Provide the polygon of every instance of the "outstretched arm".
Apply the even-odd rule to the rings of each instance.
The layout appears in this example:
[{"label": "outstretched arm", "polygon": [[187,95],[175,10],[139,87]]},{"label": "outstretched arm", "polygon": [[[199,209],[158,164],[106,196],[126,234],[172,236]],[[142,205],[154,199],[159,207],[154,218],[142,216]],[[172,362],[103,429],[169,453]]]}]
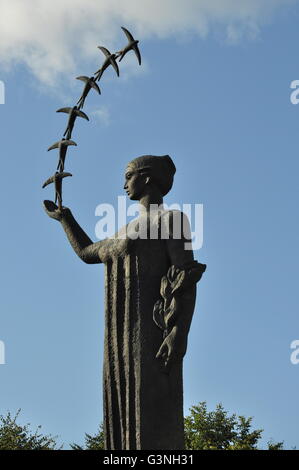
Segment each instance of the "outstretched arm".
[{"label": "outstretched arm", "polygon": [[60,221],[62,226],[73,249],[80,259],[86,263],[91,264],[101,263],[101,260],[99,256],[99,250],[101,242],[92,243],[92,241],[76,221],[71,212],[70,209],[63,207],[60,209],[51,201],[44,201],[44,208],[49,217],[54,219]]}]

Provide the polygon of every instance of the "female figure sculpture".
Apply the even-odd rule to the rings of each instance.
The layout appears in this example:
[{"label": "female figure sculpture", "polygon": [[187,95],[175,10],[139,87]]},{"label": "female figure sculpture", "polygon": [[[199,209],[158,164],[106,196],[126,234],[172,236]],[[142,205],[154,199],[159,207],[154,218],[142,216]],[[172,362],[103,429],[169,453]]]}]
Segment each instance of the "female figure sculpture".
[{"label": "female figure sculpture", "polygon": [[[114,237],[93,243],[76,221],[68,208],[58,208],[52,201],[45,201],[45,210],[49,216],[61,222],[70,243],[77,255],[86,263],[104,263],[106,271],[105,292],[105,336],[103,382],[104,396],[104,429],[106,449],[171,449],[176,450],[184,449],[182,361],[186,351],[188,334],[195,304],[196,284],[207,266],[194,261],[192,250],[185,250],[185,243],[190,241],[186,232],[187,222],[183,213],[176,211],[165,211],[162,206],[163,198],[171,189],[176,169],[170,157],[145,156],[134,159],[127,165],[124,188],[131,200],[139,200],[142,210],[139,217],[123,229]],[[177,223],[186,230],[179,237],[176,233]]]}]

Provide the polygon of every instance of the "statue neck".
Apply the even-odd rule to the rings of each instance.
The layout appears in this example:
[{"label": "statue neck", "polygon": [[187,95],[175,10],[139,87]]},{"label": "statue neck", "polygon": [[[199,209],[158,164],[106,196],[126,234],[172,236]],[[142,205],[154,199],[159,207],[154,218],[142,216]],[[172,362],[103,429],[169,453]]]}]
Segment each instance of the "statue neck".
[{"label": "statue neck", "polygon": [[149,212],[151,208],[151,205],[155,205],[158,207],[162,205],[163,203],[163,197],[159,194],[160,195],[147,194],[140,198],[139,203],[146,212]]}]

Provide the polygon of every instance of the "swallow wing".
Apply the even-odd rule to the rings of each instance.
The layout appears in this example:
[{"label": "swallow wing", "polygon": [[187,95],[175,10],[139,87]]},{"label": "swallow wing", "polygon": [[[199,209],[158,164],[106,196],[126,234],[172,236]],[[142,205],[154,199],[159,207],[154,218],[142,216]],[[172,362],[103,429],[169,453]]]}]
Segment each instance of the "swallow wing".
[{"label": "swallow wing", "polygon": [[67,177],[71,177],[72,175],[72,174],[67,172],[64,172],[60,173],[56,176],[60,179]]},{"label": "swallow wing", "polygon": [[76,142],[75,142],[71,140],[64,140],[63,143],[63,145],[68,146],[72,145],[73,146],[77,146]]},{"label": "swallow wing", "polygon": [[89,77],[85,76],[80,76],[75,78],[78,80],[80,80],[86,83],[89,81]]},{"label": "swallow wing", "polygon": [[52,177],[48,178],[44,183],[42,187],[43,188],[44,188],[48,185],[54,182],[55,178],[53,175]]},{"label": "swallow wing", "polygon": [[48,152],[49,151],[53,149],[58,148],[61,141],[59,141],[53,144],[53,145],[48,148]]},{"label": "swallow wing", "polygon": [[74,108],[68,107],[64,107],[66,108],[61,108],[56,111],[57,112],[61,112],[69,114],[72,110]]},{"label": "swallow wing", "polygon": [[110,57],[110,62],[117,74],[118,77],[119,75],[119,68],[117,63],[115,59],[115,56],[114,55]]},{"label": "swallow wing", "polygon": [[129,42],[133,42],[135,40],[131,33],[124,27],[121,27],[121,28],[124,32]]},{"label": "swallow wing", "polygon": [[141,65],[141,56],[140,51],[137,44],[133,45],[132,47],[137,57],[139,65]]},{"label": "swallow wing", "polygon": [[91,80],[90,83],[91,87],[96,90],[100,95],[101,93],[101,91],[99,87],[95,81],[93,80]]},{"label": "swallow wing", "polygon": [[87,115],[82,111],[78,110],[76,110],[76,112],[77,116],[78,116],[85,119],[89,121],[89,119]]},{"label": "swallow wing", "polygon": [[98,46],[98,47],[103,53],[106,57],[107,58],[109,58],[111,55],[110,51],[104,47],[102,46]]}]

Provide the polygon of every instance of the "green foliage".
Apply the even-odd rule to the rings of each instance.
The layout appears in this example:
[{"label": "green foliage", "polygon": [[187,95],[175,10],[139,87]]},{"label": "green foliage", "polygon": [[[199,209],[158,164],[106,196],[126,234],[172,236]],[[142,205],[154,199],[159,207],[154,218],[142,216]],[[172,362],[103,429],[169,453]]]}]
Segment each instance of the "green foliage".
[{"label": "green foliage", "polygon": [[[190,410],[190,415],[185,418],[185,435],[186,449],[191,450],[258,450],[258,442],[262,435],[263,429],[252,430],[252,417],[247,418],[243,416],[231,415],[223,408],[222,404],[218,404],[215,411],[208,411],[206,402],[201,402],[197,406],[193,406]],[[28,424],[22,426],[16,422],[21,411],[19,410],[14,417],[8,412],[6,416],[0,416],[0,450],[57,450],[56,438],[49,435],[41,435],[39,425],[35,432],[31,431]],[[72,450],[104,450],[104,441],[103,426],[101,425],[97,433],[93,436],[89,434],[85,434],[85,442],[83,446],[76,444],[71,445]],[[268,450],[283,450],[283,442],[278,442],[268,441]]]},{"label": "green foliage", "polygon": [[[236,414],[229,415],[227,411],[223,408],[222,404],[218,404],[215,411],[208,411],[206,402],[201,402],[197,406],[193,406],[190,411],[190,415],[185,418],[185,435],[186,449],[191,450],[258,450],[258,442],[262,435],[263,429],[252,430],[252,417],[237,416]],[[72,449],[77,450],[104,450],[104,442],[103,427],[100,426],[98,433],[93,436],[85,433],[85,445],[81,446],[76,444],[71,445]],[[276,443],[271,440],[268,444],[268,450],[283,450],[283,442]]]},{"label": "green foliage", "polygon": [[6,416],[0,416],[0,450],[56,450],[56,439],[50,435],[46,436],[39,433],[41,426],[38,426],[37,430],[33,433],[29,428],[30,424],[22,425],[16,423],[17,419],[20,413],[20,409],[13,418],[9,411]]},{"label": "green foliage", "polygon": [[[276,443],[272,441],[269,441],[268,444],[268,450],[273,450],[271,451],[280,450],[284,450],[283,448],[283,444],[285,443],[281,442],[278,442]],[[294,448],[293,450],[295,450]]]},{"label": "green foliage", "polygon": [[[262,435],[263,429],[252,430],[252,417],[237,416],[236,414],[228,415],[228,412],[224,410],[222,404],[218,404],[215,411],[208,412],[206,402],[200,402],[197,406],[193,406],[190,410],[190,415],[185,418],[185,435],[186,449],[191,450],[258,450],[257,444]],[[268,442],[268,450],[283,450],[283,443]]]},{"label": "green foliage", "polygon": [[81,446],[77,444],[71,444],[71,448],[74,450],[104,450],[104,438],[103,427],[104,426],[100,425],[98,433],[96,435],[92,436],[86,433],[85,436],[85,446]]}]

